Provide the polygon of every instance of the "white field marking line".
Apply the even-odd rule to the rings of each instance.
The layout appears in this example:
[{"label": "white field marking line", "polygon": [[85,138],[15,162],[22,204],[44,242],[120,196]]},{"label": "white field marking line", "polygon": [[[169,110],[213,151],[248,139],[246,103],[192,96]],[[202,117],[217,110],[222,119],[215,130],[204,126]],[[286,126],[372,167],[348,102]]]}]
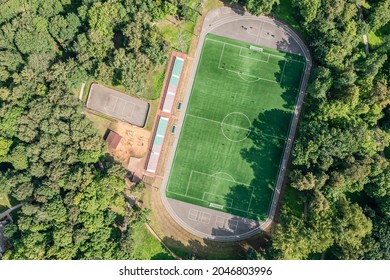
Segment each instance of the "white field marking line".
[{"label": "white field marking line", "polygon": [[[278,83],[277,84],[279,83],[276,81],[264,78],[263,78],[256,76],[246,73],[241,72],[239,71],[228,69],[222,68],[218,68],[221,70],[223,70],[231,72],[236,74],[240,76],[240,75],[244,75],[249,77],[254,78],[258,80],[262,80],[274,83]],[[245,81],[247,81],[246,79]]]},{"label": "white field marking line", "polygon": [[[232,112],[228,114],[223,118],[223,119],[221,124],[221,128],[220,128],[223,135],[226,139],[232,142],[239,142],[243,141],[248,138],[251,131],[251,124],[250,120],[244,113],[240,112]],[[243,115],[247,120],[249,124],[249,131],[243,138],[236,140],[232,139],[225,134],[224,127],[222,125],[225,124],[225,119],[231,115],[233,114],[236,114]],[[229,126],[233,126],[228,124],[227,124]]]},{"label": "white field marking line", "polygon": [[[167,190],[168,193],[170,193],[180,196],[185,197],[202,202],[206,202],[204,200],[194,197],[182,194],[183,193],[179,193]],[[247,211],[240,209],[232,207],[227,207],[227,208],[239,211],[245,213],[253,215],[258,215],[258,213],[254,213],[254,212]]]},{"label": "white field marking line", "polygon": [[253,78],[258,79],[255,81],[262,80],[274,83],[278,83],[277,81],[264,78],[263,78],[246,73],[241,72],[239,71],[223,68],[219,66],[218,69],[226,71],[232,72],[238,75],[244,80],[248,82],[254,82],[252,81],[248,81],[242,78],[241,75],[244,75]]},{"label": "white field marking line", "polygon": [[[115,102],[114,109],[115,109],[117,103],[119,98],[114,96],[112,96],[113,101],[114,100],[113,102]],[[104,106],[105,110],[110,111],[111,111],[110,107],[108,105],[109,102],[106,102]]]},{"label": "white field marking line", "polygon": [[[282,56],[273,54],[271,53],[263,52],[265,53],[270,55],[270,56],[279,58],[284,60],[288,60],[296,62],[305,64],[306,62],[301,61],[287,57]],[[212,41],[223,44],[231,46],[238,48],[244,48],[241,46],[237,45],[220,41],[215,39],[207,38],[204,40],[208,41]]]},{"label": "white field marking line", "polygon": [[187,216],[188,219],[193,221],[197,221],[199,211],[194,209],[190,209]]},{"label": "white field marking line", "polygon": [[284,61],[283,69],[282,70],[281,77],[279,82],[280,86],[283,79],[284,75],[283,77],[284,73],[286,64],[286,61]]},{"label": "white field marking line", "polygon": [[244,183],[233,180],[227,179],[219,176],[215,176],[215,174],[210,174],[194,170],[192,170],[193,173],[197,173],[203,175],[211,177],[213,177],[227,181],[243,185],[250,187],[251,187],[253,186]]},{"label": "white field marking line", "polygon": [[[201,212],[201,215],[198,216],[201,216],[198,221],[206,224],[209,224],[211,219],[211,214],[205,212]],[[205,218],[206,218],[206,219],[203,219]],[[207,219],[207,223],[206,220]]]},{"label": "white field marking line", "polygon": [[193,170],[191,170],[189,179],[188,180],[187,186],[185,194],[186,197],[189,189],[189,186],[191,181]]},{"label": "white field marking line", "polygon": [[[245,130],[258,134],[266,136],[272,138],[279,139],[285,141],[286,141],[286,139],[278,136],[271,135],[261,132],[255,132],[257,131],[247,129],[232,125],[228,125],[239,129]],[[221,125],[222,123],[218,121],[213,120],[198,116],[190,114],[186,114],[186,116],[188,116],[203,120],[208,121],[219,124]]]},{"label": "white field marking line", "polygon": [[[233,180],[231,180],[217,176],[214,175],[216,174],[208,174],[203,172],[192,170],[191,173],[192,176],[192,173],[196,173],[211,177],[215,177],[215,178],[231,182],[236,183],[240,185],[244,185],[244,186],[252,188],[252,192],[249,205],[248,207],[248,211],[241,210],[239,211],[248,212],[249,211],[250,205],[252,200],[255,187],[248,184],[247,184]],[[235,208],[234,208],[230,206],[228,208],[234,209],[236,210],[240,210]],[[209,192],[204,192],[202,199],[203,201],[204,199],[204,194]],[[215,196],[219,196],[221,195],[217,195]],[[223,197],[225,196],[220,196]]]},{"label": "white field marking line", "polygon": [[[187,116],[186,112],[187,113],[190,106],[193,94],[190,93],[192,93],[192,89],[196,81],[197,76],[199,69],[200,63],[202,59],[206,45],[206,40],[204,40],[203,45],[201,48],[200,54],[198,59],[197,66],[194,72],[194,76],[192,78],[190,74],[190,77],[191,89],[188,94],[188,89],[186,89],[185,99],[186,97],[188,101],[184,104],[183,111],[185,113],[181,123],[179,122],[178,133],[178,137],[177,142],[174,148],[172,161],[171,164],[172,164],[168,169],[169,171],[168,178],[165,185],[165,192],[170,192],[169,189],[170,184],[171,180],[171,176],[172,172],[174,169],[176,161],[176,156],[177,156],[181,141],[182,141],[183,137],[182,138],[182,133],[186,124]],[[184,195],[180,194],[172,192],[172,193],[177,194],[182,196]],[[163,171],[166,172],[167,170]],[[178,58],[180,57],[175,57]]]},{"label": "white field marking line", "polygon": [[253,130],[245,128],[233,125],[227,124],[225,124],[222,122],[217,121],[209,119],[194,115],[190,114],[186,114],[189,116],[200,119],[212,122],[217,123],[221,125],[224,125],[239,129],[251,132]]},{"label": "white field marking line", "polygon": [[229,201],[230,202],[230,206],[225,206],[230,208],[232,205],[234,200],[225,196],[215,194],[208,192],[204,192],[202,198],[203,201],[210,203],[213,203],[209,201],[204,199],[206,194],[209,195],[223,198],[224,199]]},{"label": "white field marking line", "polygon": [[223,46],[220,57],[219,61],[218,68],[221,69],[220,66],[224,51],[225,45],[224,43]]},{"label": "white field marking line", "polygon": [[301,95],[302,89],[302,85],[304,77],[306,74],[306,63],[304,63],[304,70],[301,71],[301,76],[300,80],[299,87],[297,90],[298,93],[295,102],[294,110],[291,117],[286,139],[285,143],[283,147],[283,151],[279,161],[278,171],[273,183],[274,187],[274,192],[271,200],[269,206],[268,212],[269,214],[273,207],[274,209],[274,199],[273,197],[281,190],[278,187],[282,172],[285,173],[285,170],[287,166],[285,166],[286,162],[285,160],[286,156],[287,150],[290,149],[290,153],[289,151],[290,157],[292,152],[291,147],[292,143],[292,139],[290,139],[290,135],[292,127],[292,124],[297,116],[300,109],[298,109],[299,99]]},{"label": "white field marking line", "polygon": [[243,49],[248,50],[245,48],[241,47],[240,50],[239,56],[242,57],[246,58],[251,60],[258,61],[266,63],[270,62],[269,61],[269,57],[271,56],[267,53],[264,54],[269,56],[267,58],[267,60],[258,59],[250,57],[251,56],[242,55],[242,51]]},{"label": "white field marking line", "polygon": [[209,207],[220,209],[223,209],[224,207],[224,206],[219,204],[213,203],[209,203]]},{"label": "white field marking line", "polygon": [[[271,38],[271,35],[269,34],[267,36],[263,36],[263,32],[261,34],[261,38],[266,39],[267,39],[267,40]],[[265,29],[262,31],[269,32],[267,33],[273,33],[269,30]]]},{"label": "white field marking line", "polygon": [[238,225],[238,221],[236,220],[231,220],[228,222],[228,226],[235,232],[237,229]]},{"label": "white field marking line", "polygon": [[249,83],[256,82],[260,80],[262,78],[257,77],[255,80],[251,81],[241,76],[243,75],[240,73],[236,73],[241,79]]},{"label": "white field marking line", "polygon": [[256,43],[257,45],[260,40],[260,35],[261,35],[264,23],[265,22],[261,21],[259,26],[259,30],[256,38]]},{"label": "white field marking line", "polygon": [[249,211],[252,201],[254,192],[254,187],[252,187],[252,192],[248,207],[247,211]]},{"label": "white field marking line", "polygon": [[[134,103],[130,102],[127,103],[129,103],[132,105],[131,109],[131,113],[129,117],[129,119],[132,119],[133,114],[135,110],[134,109],[134,105],[135,107]],[[125,110],[125,106],[122,110],[122,117],[124,115],[123,112]]]},{"label": "white field marking line", "polygon": [[215,225],[219,227],[224,227],[225,223],[225,218],[221,216],[217,216],[215,220]]},{"label": "white field marking line", "polygon": [[[221,67],[221,63],[224,51],[225,45],[230,45],[235,47],[240,48],[240,53],[243,48],[243,47],[227,43],[226,43],[216,40],[206,38],[206,40],[209,40],[221,43],[223,44],[223,46],[219,61],[218,68],[218,69],[227,71],[232,72],[236,74],[242,79],[247,82],[258,82],[256,81],[261,80],[268,81],[274,83],[278,83],[277,81],[259,77],[260,76],[255,76],[248,73],[246,73],[234,70],[228,69]],[[242,75],[245,75],[249,77],[257,79],[254,81],[248,81],[248,80],[243,78]],[[271,54],[266,53],[264,53],[268,55],[268,61]],[[241,56],[241,55],[239,53],[239,56]],[[251,60],[255,60],[255,61],[257,60],[253,59]],[[246,56],[242,56],[244,57]]]},{"label": "white field marking line", "polygon": [[235,182],[235,180],[232,175],[228,174],[230,173],[222,172],[217,172],[211,175],[214,175],[212,176],[219,174],[224,174],[230,177],[232,180],[233,181]]}]

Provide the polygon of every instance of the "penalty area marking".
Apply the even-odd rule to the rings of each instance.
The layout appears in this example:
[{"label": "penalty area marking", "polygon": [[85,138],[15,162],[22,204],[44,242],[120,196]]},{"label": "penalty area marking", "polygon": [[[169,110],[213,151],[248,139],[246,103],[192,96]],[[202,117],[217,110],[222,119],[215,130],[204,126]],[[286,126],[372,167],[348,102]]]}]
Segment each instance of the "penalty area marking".
[{"label": "penalty area marking", "polygon": [[263,53],[265,55],[267,55],[267,60],[260,59],[254,58],[253,57],[242,54],[242,50],[245,49],[241,47],[240,50],[239,56],[242,57],[252,60],[266,63],[269,63],[270,54],[266,53],[264,53],[261,51],[257,51],[250,49],[252,52]]},{"label": "penalty area marking", "polygon": [[[233,202],[234,200],[231,198],[225,197],[227,196],[219,195],[207,192],[204,192],[202,198],[202,200],[209,203],[209,207],[210,205],[211,204],[218,205],[220,204],[209,202],[211,201],[205,200],[205,196],[207,195],[208,196],[214,196],[219,197],[225,199],[228,203],[229,201],[230,205],[225,207],[230,208],[232,208]],[[219,206],[222,206],[222,208],[219,209],[223,209],[223,207],[222,205]],[[218,178],[217,176],[216,178]]]},{"label": "penalty area marking", "polygon": [[211,204],[210,202],[209,207],[220,209],[223,209],[225,207],[223,205],[212,203]]},{"label": "penalty area marking", "polygon": [[[211,201],[205,200],[205,196],[208,194],[214,196],[221,197],[225,199],[228,199],[230,203],[230,206],[225,206],[223,207],[228,208],[250,214],[255,214],[256,216],[256,213],[249,211],[251,205],[255,187],[241,182],[239,182],[233,179],[229,179],[218,176],[215,175],[220,174],[228,174],[223,172],[219,172],[212,174],[205,173],[199,171],[191,170],[187,185],[186,193],[185,195],[173,192],[170,193],[172,193],[180,195],[186,197],[205,202],[212,203]],[[247,210],[237,209],[239,208],[234,208],[233,205],[234,200],[231,198],[227,198],[226,196],[214,194],[209,192],[203,192],[203,194],[202,199],[187,195],[191,182],[192,177],[194,173],[200,174],[206,176],[213,177],[222,180],[235,183],[239,185],[245,186],[253,189],[252,190],[250,197],[251,196],[249,201]],[[218,203],[213,203],[216,204]]]},{"label": "penalty area marking", "polygon": [[[276,55],[271,53],[266,53],[273,57],[276,57],[281,59],[286,60],[292,61],[304,64],[306,64],[307,63],[299,60],[298,60],[290,58],[286,58],[286,57],[280,55]],[[247,49],[247,48],[237,45],[220,41],[215,39],[207,38],[204,40],[209,41],[213,41],[222,44],[229,45],[234,47]]]},{"label": "penalty area marking", "polygon": [[228,174],[230,173],[222,172],[217,172],[213,174],[210,176],[221,177],[219,176],[215,176],[218,174],[223,174],[229,176],[227,177],[231,177],[229,178],[234,182],[236,182],[232,175]]},{"label": "penalty area marking", "polygon": [[[283,80],[284,70],[287,62],[290,61],[306,64],[306,62],[304,62],[290,58],[269,53],[264,52],[264,50],[262,47],[258,47],[251,45],[250,44],[249,50],[251,50],[255,48],[262,49],[262,53],[266,55],[268,55],[267,60],[258,59],[247,56],[242,54],[242,49],[248,50],[247,49],[247,48],[241,46],[228,43],[213,39],[207,38],[206,37],[206,41],[212,41],[223,44],[222,50],[220,56],[218,65],[218,69],[228,71],[234,73],[235,73],[243,80],[247,82],[256,82],[260,80],[262,80],[274,83],[281,84],[282,80]],[[269,63],[270,56],[275,57],[276,57],[280,59],[284,62],[283,69],[282,71],[280,80],[278,81],[263,78],[239,71],[229,69],[222,67],[221,68],[222,57],[223,59],[224,50],[226,45],[232,46],[240,49],[239,56],[240,57],[246,58],[248,59],[265,63]],[[251,81],[243,77],[244,76],[245,76],[253,78],[256,80]]]}]

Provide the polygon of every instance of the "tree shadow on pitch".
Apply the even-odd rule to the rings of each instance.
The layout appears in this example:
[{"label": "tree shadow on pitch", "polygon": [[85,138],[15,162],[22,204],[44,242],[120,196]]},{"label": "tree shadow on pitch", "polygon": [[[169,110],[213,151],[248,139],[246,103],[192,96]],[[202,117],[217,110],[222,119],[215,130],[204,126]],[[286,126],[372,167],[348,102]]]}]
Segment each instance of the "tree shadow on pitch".
[{"label": "tree shadow on pitch", "polygon": [[226,201],[233,201],[233,208],[244,210],[244,211],[233,210],[232,214],[243,216],[260,221],[266,221],[273,193],[275,187],[281,159],[283,155],[285,140],[284,136],[286,135],[289,128],[291,113],[283,110],[273,109],[259,114],[257,118],[252,123],[252,131],[248,137],[254,145],[242,149],[240,153],[242,158],[249,163],[253,171],[253,178],[248,186],[240,184],[231,187],[226,197]]}]

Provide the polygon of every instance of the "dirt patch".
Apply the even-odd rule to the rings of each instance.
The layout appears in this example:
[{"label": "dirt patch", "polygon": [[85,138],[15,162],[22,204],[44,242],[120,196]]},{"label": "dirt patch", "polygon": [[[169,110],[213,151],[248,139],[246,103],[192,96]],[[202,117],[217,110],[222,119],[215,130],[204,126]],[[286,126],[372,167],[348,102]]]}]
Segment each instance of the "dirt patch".
[{"label": "dirt patch", "polygon": [[122,163],[126,167],[127,167],[130,157],[138,158],[142,158],[146,156],[148,152],[148,143],[150,142],[151,132],[146,130],[129,124],[124,122],[119,121],[115,121],[110,124],[110,129],[119,134],[122,138],[119,144],[116,149],[109,149],[115,160]]}]

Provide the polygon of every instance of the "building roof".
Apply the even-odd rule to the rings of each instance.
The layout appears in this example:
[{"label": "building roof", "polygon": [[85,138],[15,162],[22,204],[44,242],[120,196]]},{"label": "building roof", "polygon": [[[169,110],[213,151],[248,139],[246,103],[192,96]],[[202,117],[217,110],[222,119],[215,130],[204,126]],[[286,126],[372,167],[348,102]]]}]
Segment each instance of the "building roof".
[{"label": "building roof", "polygon": [[113,131],[109,130],[108,129],[108,133],[105,139],[108,144],[109,147],[113,149],[116,149],[120,142],[122,138],[120,135]]}]

